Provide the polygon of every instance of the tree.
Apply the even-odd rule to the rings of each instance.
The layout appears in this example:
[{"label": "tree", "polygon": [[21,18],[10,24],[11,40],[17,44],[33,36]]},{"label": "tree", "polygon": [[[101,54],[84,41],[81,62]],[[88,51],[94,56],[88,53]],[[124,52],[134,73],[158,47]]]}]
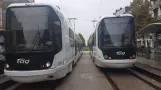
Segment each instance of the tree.
[{"label": "tree", "polygon": [[83,42],[83,46],[86,46],[84,37],[83,36],[80,32],[79,34],[78,34],[80,38]]},{"label": "tree", "polygon": [[[3,6],[2,1],[0,1],[0,8],[2,11]],[[0,25],[0,31],[2,29],[2,25]],[[2,22],[2,19],[0,17],[0,22]],[[0,12],[1,15],[0,16],[3,14],[1,13]]]},{"label": "tree", "polygon": [[135,22],[136,30],[139,30],[147,25],[151,23],[154,23],[155,21],[155,20],[152,16],[152,12],[151,14],[152,10],[152,6],[150,2],[151,1],[145,0],[145,2],[142,0],[133,0],[133,2],[131,4],[131,13],[134,17],[135,18]]},{"label": "tree", "polygon": [[3,4],[2,5],[2,1],[0,1],[0,8],[2,8]]},{"label": "tree", "polygon": [[2,29],[2,25],[0,25],[0,29]]}]

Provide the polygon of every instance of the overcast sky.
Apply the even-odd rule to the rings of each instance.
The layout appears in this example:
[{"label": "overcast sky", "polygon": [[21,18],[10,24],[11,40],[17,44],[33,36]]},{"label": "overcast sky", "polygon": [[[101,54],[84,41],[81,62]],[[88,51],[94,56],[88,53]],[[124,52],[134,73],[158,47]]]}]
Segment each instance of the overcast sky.
[{"label": "overcast sky", "polygon": [[[130,5],[130,2],[133,0],[35,0],[35,2],[42,3],[52,3],[54,5],[59,5],[64,14],[67,18],[72,17],[78,18],[78,20],[76,22],[76,32],[82,34],[86,40],[86,42],[92,32],[93,33],[94,30],[93,25],[91,21],[92,20],[99,17],[99,16],[106,15],[111,16],[116,11],[114,10],[121,8],[119,7],[124,7]],[[101,3],[102,1],[102,5]],[[99,8],[100,6],[100,10]]]}]

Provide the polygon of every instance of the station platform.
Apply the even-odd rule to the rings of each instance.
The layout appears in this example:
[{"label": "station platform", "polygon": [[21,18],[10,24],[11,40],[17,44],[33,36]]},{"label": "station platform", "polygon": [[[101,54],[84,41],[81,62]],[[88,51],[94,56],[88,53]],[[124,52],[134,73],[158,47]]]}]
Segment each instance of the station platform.
[{"label": "station platform", "polygon": [[155,74],[159,76],[161,76],[161,61],[153,59],[147,59],[144,57],[139,56],[138,55],[137,60],[135,64],[136,67],[140,68],[149,72]]}]

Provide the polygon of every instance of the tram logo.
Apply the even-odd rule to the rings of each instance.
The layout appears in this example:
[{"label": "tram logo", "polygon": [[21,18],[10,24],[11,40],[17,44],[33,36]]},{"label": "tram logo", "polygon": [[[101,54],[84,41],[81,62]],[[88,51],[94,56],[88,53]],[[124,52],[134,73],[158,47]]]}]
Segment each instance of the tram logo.
[{"label": "tram logo", "polygon": [[116,52],[117,55],[125,55],[125,52],[121,51]]},{"label": "tram logo", "polygon": [[23,58],[19,58],[21,59],[17,59],[17,63],[20,64],[29,64],[30,60],[26,60]]}]

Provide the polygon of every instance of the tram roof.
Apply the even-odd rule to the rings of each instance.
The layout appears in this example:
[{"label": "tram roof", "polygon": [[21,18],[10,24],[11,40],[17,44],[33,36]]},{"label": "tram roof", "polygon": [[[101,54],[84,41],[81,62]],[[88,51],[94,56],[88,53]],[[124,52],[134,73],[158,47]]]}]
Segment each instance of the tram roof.
[{"label": "tram roof", "polygon": [[44,5],[52,7],[53,9],[59,11],[60,13],[60,9],[58,5],[54,5],[47,3],[12,3],[14,4],[10,4],[7,8],[13,7],[24,6],[44,6]]},{"label": "tram roof", "polygon": [[120,17],[124,17],[128,16],[133,17],[133,15],[129,14],[121,14],[117,16],[114,15],[110,16],[105,15],[100,17],[98,21],[99,21],[105,18],[109,18]]},{"label": "tram roof", "polygon": [[154,23],[150,24],[146,26],[136,33],[138,34],[142,34],[146,33],[144,34],[151,33],[161,33],[161,23]]},{"label": "tram roof", "polygon": [[121,14],[117,16],[113,15],[110,16],[106,15],[99,17],[98,21],[97,19],[96,27],[98,27],[99,23],[105,18],[109,18],[120,17],[129,17],[127,16],[132,17],[134,16],[130,14]]}]

